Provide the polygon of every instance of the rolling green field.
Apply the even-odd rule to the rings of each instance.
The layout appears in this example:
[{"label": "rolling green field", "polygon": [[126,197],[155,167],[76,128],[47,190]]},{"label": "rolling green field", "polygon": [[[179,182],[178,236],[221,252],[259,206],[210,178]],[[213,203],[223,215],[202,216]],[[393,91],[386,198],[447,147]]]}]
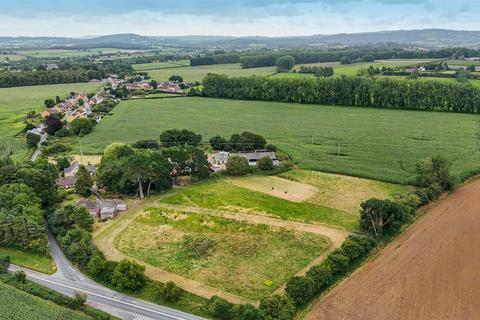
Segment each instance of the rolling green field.
[{"label": "rolling green field", "polygon": [[46,98],[54,98],[58,95],[61,97],[68,95],[71,91],[78,92],[82,90],[92,92],[99,88],[99,84],[83,83],[78,83],[74,84],[66,84],[7,88],[0,88],[0,146],[6,147],[13,151],[16,159],[22,159],[26,158],[29,152],[23,139],[19,137],[14,136],[24,129],[24,117],[30,110],[41,111],[44,109],[43,105]]},{"label": "rolling green field", "polygon": [[53,274],[55,271],[55,267],[53,262],[51,258],[32,253],[27,253],[16,249],[0,247],[0,257],[9,256],[12,263],[20,266],[48,274]]},{"label": "rolling green field", "polygon": [[290,231],[285,229],[256,224],[257,225],[201,214],[187,213],[156,208],[150,209],[135,219],[115,240],[115,246],[125,254],[166,270],[240,296],[255,300],[270,294],[283,284],[290,277],[307,265],[332,245],[326,237],[311,233]]},{"label": "rolling green field", "polygon": [[193,206],[212,209],[227,209],[231,211],[248,209],[253,211],[253,213],[266,213],[282,219],[311,223],[320,223],[331,226],[348,230],[352,230],[356,228],[358,220],[357,214],[352,214],[339,210],[311,203],[301,202],[293,202],[273,196],[236,186],[223,181],[213,181],[192,186],[188,188],[176,190],[162,198],[160,202],[169,204],[187,206]]},{"label": "rolling green field", "polygon": [[453,162],[452,173],[458,177],[480,170],[480,142],[475,137],[476,121],[480,121],[480,115],[365,108],[249,101],[242,101],[189,97],[172,99],[135,100],[123,102],[88,135],[82,139],[83,151],[93,154],[102,153],[105,146],[115,141],[131,143],[141,139],[157,139],[163,130],[175,128],[193,130],[203,135],[205,141],[217,134],[225,136],[246,130],[264,135],[268,140],[290,155],[300,168],[339,173],[397,183],[408,183],[415,175],[415,166],[418,161],[436,154],[444,155]]},{"label": "rolling green field", "polygon": [[183,76],[184,80],[189,82],[202,81],[205,76],[209,73],[225,74],[229,76],[239,76],[262,75],[272,75],[275,71],[275,67],[266,67],[246,69],[242,69],[239,64],[218,64],[216,65],[200,66],[190,67],[192,66],[173,68],[167,68],[152,70],[148,71],[149,75],[154,79],[158,81],[166,81],[173,74],[177,74]]},{"label": "rolling green field", "polygon": [[146,71],[158,69],[175,68],[181,67],[190,66],[190,61],[188,60],[181,60],[177,61],[171,61],[154,63],[136,64],[132,65],[133,69],[137,71]]},{"label": "rolling green field", "polygon": [[19,290],[0,281],[0,318],[7,320],[47,320],[62,320],[66,319],[73,320],[88,320],[92,318],[75,311],[62,307]]}]

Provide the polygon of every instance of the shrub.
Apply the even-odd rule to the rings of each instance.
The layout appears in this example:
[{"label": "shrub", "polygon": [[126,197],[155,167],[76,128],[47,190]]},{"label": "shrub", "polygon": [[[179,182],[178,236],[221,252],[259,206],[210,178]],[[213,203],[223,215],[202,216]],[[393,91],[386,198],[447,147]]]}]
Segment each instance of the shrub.
[{"label": "shrub", "polygon": [[324,265],[317,265],[310,268],[307,272],[307,277],[311,278],[314,283],[314,289],[316,293],[321,292],[321,290],[329,285],[332,281],[332,275],[329,269]]},{"label": "shrub", "polygon": [[29,148],[33,148],[37,147],[37,146],[41,139],[39,135],[32,133],[28,133],[26,136],[26,141]]},{"label": "shrub", "polygon": [[313,280],[309,277],[302,277],[294,276],[289,279],[286,285],[285,293],[292,299],[297,306],[301,306],[307,303],[311,299],[315,292],[315,284]]},{"label": "shrub", "polygon": [[50,155],[54,154],[61,153],[68,151],[69,149],[68,147],[62,144],[58,143],[55,143],[51,145],[46,147],[43,149],[43,153],[46,155]]},{"label": "shrub", "polygon": [[232,318],[233,308],[233,304],[217,296],[214,296],[210,299],[208,308],[211,314],[214,318],[225,320],[231,320]]},{"label": "shrub", "polygon": [[8,272],[8,268],[10,267],[10,257],[8,256],[4,256],[6,257],[0,257],[0,274],[3,274]]},{"label": "shrub", "polygon": [[410,216],[408,208],[403,204],[389,200],[381,200],[373,198],[366,201],[361,204],[360,221],[360,228],[364,231],[379,237],[399,230],[402,224],[408,220]]},{"label": "shrub", "polygon": [[441,156],[437,155],[430,158],[421,162],[417,163],[416,170],[417,173],[416,184],[421,187],[428,188],[432,187],[437,188],[441,191],[449,191],[453,190],[454,186],[454,178],[450,175],[451,162],[445,158]]},{"label": "shrub", "polygon": [[263,157],[257,161],[257,167],[262,170],[265,171],[269,171],[274,169],[273,161],[270,157],[264,156],[266,157]]},{"label": "shrub", "polygon": [[260,301],[259,311],[260,319],[269,320],[277,320],[275,319],[288,320],[292,319],[295,311],[295,307],[292,301],[285,296],[280,296],[275,294],[265,298]]},{"label": "shrub", "polygon": [[341,247],[343,251],[344,251],[346,255],[351,261],[356,259],[364,255],[366,251],[365,250],[358,242],[354,241],[348,238],[342,243]]},{"label": "shrub", "polygon": [[338,273],[342,273],[348,270],[350,260],[349,259],[347,255],[340,249],[336,249],[329,255],[325,261],[326,264],[329,268],[332,273],[333,274]]},{"label": "shrub", "polygon": [[165,300],[169,302],[175,302],[179,300],[183,292],[183,290],[177,286],[174,282],[169,281],[164,285],[162,295]]},{"label": "shrub", "polygon": [[117,288],[122,290],[133,291],[137,291],[143,287],[146,282],[146,278],[144,272],[145,268],[137,263],[133,261],[126,260],[124,259],[116,266],[113,272],[111,280],[112,284]]},{"label": "shrub", "polygon": [[136,142],[132,145],[134,148],[141,149],[159,149],[160,146],[158,141],[152,139],[150,140],[140,140]]},{"label": "shrub", "polygon": [[275,145],[271,144],[267,144],[265,147],[265,149],[272,152],[276,152],[277,151],[277,147]]},{"label": "shrub", "polygon": [[182,245],[186,254],[194,258],[199,258],[204,257],[210,254],[211,250],[215,247],[216,241],[207,237],[203,235],[196,236],[186,235],[185,234]]},{"label": "shrub", "polygon": [[20,283],[25,284],[26,280],[26,275],[24,271],[18,271],[14,273],[15,280]]},{"label": "shrub", "polygon": [[77,309],[82,307],[86,303],[87,299],[85,294],[80,292],[75,292],[73,298],[73,307]]},{"label": "shrub", "polygon": [[55,136],[58,137],[66,137],[70,135],[70,130],[65,127],[61,129],[56,132],[55,131]]},{"label": "shrub", "polygon": [[239,156],[230,156],[226,165],[226,170],[228,174],[235,176],[239,176],[249,174],[250,170],[249,164],[246,158]]},{"label": "shrub", "polygon": [[244,305],[241,305],[237,304],[233,306],[232,311],[232,319],[237,320],[258,320],[259,316],[258,315],[258,310],[253,306],[248,304]]}]

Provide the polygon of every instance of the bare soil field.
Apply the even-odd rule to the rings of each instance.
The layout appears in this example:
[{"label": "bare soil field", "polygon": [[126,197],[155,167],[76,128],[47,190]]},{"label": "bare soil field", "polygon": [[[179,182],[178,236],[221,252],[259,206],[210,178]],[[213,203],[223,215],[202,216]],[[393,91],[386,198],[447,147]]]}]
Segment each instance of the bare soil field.
[{"label": "bare soil field", "polygon": [[314,196],[317,191],[315,187],[311,185],[282,178],[274,176],[261,177],[255,176],[250,177],[236,178],[227,180],[227,182],[231,183],[237,186],[260,192],[291,201],[296,202],[301,202],[305,201],[311,197]]},{"label": "bare soil field", "polygon": [[307,320],[320,319],[324,320],[351,319],[359,320],[366,319],[416,320],[421,319],[480,319],[480,278],[478,274],[480,267],[480,259],[477,254],[480,250],[480,179],[460,188],[441,202],[397,239],[387,246],[377,258],[363,267],[321,299],[306,317]]}]

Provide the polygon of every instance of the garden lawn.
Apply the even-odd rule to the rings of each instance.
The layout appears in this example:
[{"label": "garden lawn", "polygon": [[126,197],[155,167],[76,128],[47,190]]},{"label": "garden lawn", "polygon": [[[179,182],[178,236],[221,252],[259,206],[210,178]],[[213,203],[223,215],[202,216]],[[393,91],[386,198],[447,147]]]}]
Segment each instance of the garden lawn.
[{"label": "garden lawn", "polygon": [[310,203],[303,203],[293,202],[266,194],[239,187],[226,182],[219,180],[194,185],[187,188],[174,190],[169,194],[161,198],[160,202],[177,205],[198,207],[222,210],[248,212],[254,214],[266,214],[275,217],[287,220],[292,220],[310,223],[319,223],[347,230],[353,230],[357,227],[358,217],[356,214],[351,214],[335,209]]},{"label": "garden lawn", "polygon": [[[418,161],[437,154],[443,155],[452,161],[452,174],[459,178],[480,171],[480,139],[475,137],[477,123],[480,119],[480,115],[449,113],[300,104],[215,99],[195,97],[184,97],[173,99],[151,99],[124,101],[90,133],[82,139],[83,153],[101,154],[105,146],[113,142],[132,143],[141,139],[157,139],[163,130],[176,128],[193,130],[203,135],[204,141],[215,135],[227,136],[244,131],[251,131],[265,136],[268,141],[290,155],[300,168],[336,173],[398,183],[411,183],[415,176],[415,166]],[[76,153],[81,153],[77,144]]]},{"label": "garden lawn", "polygon": [[232,77],[239,76],[262,75],[266,76],[275,73],[275,67],[265,67],[245,69],[241,68],[240,64],[216,64],[218,65],[198,66],[190,66],[174,68],[167,68],[148,70],[148,72],[152,79],[159,81],[167,81],[171,75],[175,74],[183,77],[185,81],[192,82],[198,81],[201,82],[206,76],[209,73],[225,74]]},{"label": "garden lawn", "polygon": [[10,248],[0,247],[0,257],[9,256],[11,263],[20,266],[47,274],[53,274],[55,271],[55,266],[52,260],[49,256],[44,256],[33,253],[26,252],[19,250]]},{"label": "garden lawn", "polygon": [[161,209],[147,209],[147,211],[136,218],[115,240],[115,246],[121,251],[130,256],[166,270],[240,296],[256,300],[272,293],[295,274],[330,247],[331,243],[327,238],[316,234],[295,232],[263,225],[255,225],[207,215],[180,212]]},{"label": "garden lawn", "polygon": [[61,97],[66,97],[71,91],[77,92],[84,90],[88,92],[93,92],[99,88],[99,84],[83,83],[77,83],[73,84],[63,84],[36,86],[5,88],[0,88],[0,146],[7,148],[13,151],[15,160],[25,159],[28,158],[31,152],[27,148],[25,140],[22,136],[14,137],[24,129],[25,125],[23,121],[26,114],[30,111],[34,110],[38,112],[44,110],[44,100],[50,98],[54,99],[57,95]]},{"label": "garden lawn", "polygon": [[88,320],[92,318],[75,311],[59,306],[53,303],[34,296],[1,282],[0,283],[0,319],[17,320],[47,320],[62,320],[66,319],[73,320]]}]

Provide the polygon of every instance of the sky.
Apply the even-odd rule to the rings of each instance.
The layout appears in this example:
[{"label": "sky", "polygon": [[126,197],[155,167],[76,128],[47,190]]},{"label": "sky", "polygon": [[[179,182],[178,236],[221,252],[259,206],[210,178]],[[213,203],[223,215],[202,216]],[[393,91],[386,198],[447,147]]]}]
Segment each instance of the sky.
[{"label": "sky", "polygon": [[435,28],[442,28],[460,30],[480,30],[480,7],[477,0],[302,0],[127,0],[0,0],[0,36],[90,36],[121,33],[135,33],[143,35],[172,36],[181,35],[284,36],[365,32],[387,30]]}]

